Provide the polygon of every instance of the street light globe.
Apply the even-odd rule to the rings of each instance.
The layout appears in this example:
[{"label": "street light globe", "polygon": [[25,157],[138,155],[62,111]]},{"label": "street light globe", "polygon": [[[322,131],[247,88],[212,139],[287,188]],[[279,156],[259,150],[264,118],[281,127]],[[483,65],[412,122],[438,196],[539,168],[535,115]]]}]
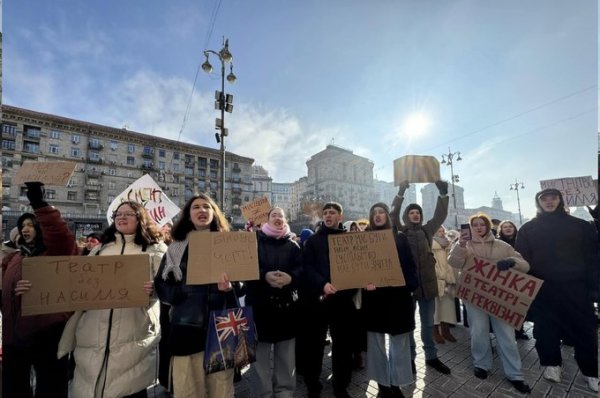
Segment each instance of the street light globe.
[{"label": "street light globe", "polygon": [[205,62],[201,65],[203,71],[207,73],[211,73],[213,69],[212,65],[209,63],[208,58],[207,58]]},{"label": "street light globe", "polygon": [[232,60],[232,55],[229,51],[227,46],[226,45],[219,53],[219,54],[221,58],[224,63],[230,63]]},{"label": "street light globe", "polygon": [[232,71],[227,75],[227,77],[226,78],[228,82],[233,84],[236,80],[236,76],[234,75]]}]

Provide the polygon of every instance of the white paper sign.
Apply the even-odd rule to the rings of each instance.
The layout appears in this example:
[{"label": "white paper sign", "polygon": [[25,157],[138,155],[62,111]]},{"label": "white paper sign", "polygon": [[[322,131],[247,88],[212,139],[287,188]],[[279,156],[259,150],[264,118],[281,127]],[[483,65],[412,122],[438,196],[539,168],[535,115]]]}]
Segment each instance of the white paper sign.
[{"label": "white paper sign", "polygon": [[112,215],[119,204],[125,201],[132,201],[142,204],[148,212],[151,218],[155,221],[159,228],[169,222],[180,212],[180,208],[171,201],[150,175],[146,174],[134,182],[124,191],[115,198],[108,208],[107,214],[108,223],[112,223]]},{"label": "white paper sign", "polygon": [[585,176],[581,177],[573,177],[539,181],[542,189],[552,188],[557,189],[561,192],[566,206],[571,207],[575,207],[588,205],[592,206],[598,204],[598,191],[591,176]]}]

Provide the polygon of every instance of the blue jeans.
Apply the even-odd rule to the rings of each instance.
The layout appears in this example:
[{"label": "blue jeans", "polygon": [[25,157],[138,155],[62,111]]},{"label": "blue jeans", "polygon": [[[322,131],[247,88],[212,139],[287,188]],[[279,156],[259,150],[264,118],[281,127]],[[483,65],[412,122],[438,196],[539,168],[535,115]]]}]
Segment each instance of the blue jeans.
[{"label": "blue jeans", "polygon": [[[409,358],[410,343],[409,332],[403,334],[393,335],[388,335],[381,333],[371,332],[367,332],[367,366],[368,378],[375,381],[379,384],[387,386],[401,386],[413,383],[414,379],[411,368],[411,363]],[[389,339],[389,353],[386,349],[386,335]]]},{"label": "blue jeans", "polygon": [[521,368],[521,360],[515,338],[514,329],[509,325],[479,309],[465,302],[470,327],[471,341],[471,349],[474,366],[486,370],[491,370],[493,358],[490,337],[490,330],[489,326],[491,322],[497,343],[497,348],[503,367],[506,377],[510,380],[523,380],[524,378]]},{"label": "blue jeans", "polygon": [[[437,359],[437,350],[433,338],[434,315],[435,309],[435,299],[425,300],[427,299],[415,299],[415,309],[418,302],[421,326],[421,338],[423,345],[426,360]],[[414,337],[414,331],[412,331],[410,335],[411,358],[413,362],[416,357],[416,343]]]}]

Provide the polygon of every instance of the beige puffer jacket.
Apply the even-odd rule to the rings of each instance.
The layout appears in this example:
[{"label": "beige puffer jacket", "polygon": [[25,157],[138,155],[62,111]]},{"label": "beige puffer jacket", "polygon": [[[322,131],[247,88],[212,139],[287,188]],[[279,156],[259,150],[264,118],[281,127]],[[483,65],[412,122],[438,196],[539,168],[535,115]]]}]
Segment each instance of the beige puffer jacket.
[{"label": "beige puffer jacket", "polygon": [[[79,311],[72,316],[66,326],[59,344],[58,354],[59,358],[74,350],[76,366],[72,386],[72,397],[77,398],[115,398],[139,392],[154,383],[157,376],[158,344],[160,338],[159,303],[154,298],[148,307]],[[121,236],[118,232],[115,241],[93,250],[89,255],[95,255],[98,250],[100,255],[142,254],[142,247],[134,243],[134,235]],[[167,249],[165,243],[148,246],[146,252],[151,256],[152,274],[156,273],[162,257]],[[149,273],[149,280],[153,280]]]},{"label": "beige puffer jacket", "polygon": [[530,267],[528,262],[511,246],[505,242],[495,238],[491,232],[482,238],[474,235],[471,241],[467,242],[466,247],[461,247],[458,241],[453,245],[448,258],[448,262],[452,267],[462,269],[466,264],[470,264],[474,256],[484,258],[496,262],[505,259],[513,259],[515,262],[514,269],[526,273],[529,271]]}]

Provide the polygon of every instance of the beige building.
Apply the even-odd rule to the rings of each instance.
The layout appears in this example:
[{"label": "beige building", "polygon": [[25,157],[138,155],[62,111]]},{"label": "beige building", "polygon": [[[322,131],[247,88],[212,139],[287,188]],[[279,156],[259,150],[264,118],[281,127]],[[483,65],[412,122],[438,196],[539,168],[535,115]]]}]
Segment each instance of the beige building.
[{"label": "beige building", "polygon": [[[104,215],[111,201],[134,181],[147,173],[160,185],[171,200],[181,207],[194,192],[208,192],[218,201],[221,156],[219,150],[130,131],[9,106],[2,105],[2,126],[3,206],[5,216],[12,211],[21,212],[28,209],[24,186],[14,186],[11,182],[12,177],[24,161],[69,161],[77,163],[76,170],[67,187],[46,187],[47,201],[73,217],[84,216],[92,217]],[[233,217],[233,223],[243,223],[239,206],[251,200],[252,192],[252,169],[253,159],[227,152],[225,166],[225,212]]]},{"label": "beige building", "polygon": [[312,156],[307,162],[308,174],[306,199],[318,202],[336,201],[343,205],[346,220],[350,220],[367,217],[369,208],[373,203],[374,194],[373,175],[373,162],[366,158],[356,155],[350,150],[333,145],[328,145],[326,149]]}]

